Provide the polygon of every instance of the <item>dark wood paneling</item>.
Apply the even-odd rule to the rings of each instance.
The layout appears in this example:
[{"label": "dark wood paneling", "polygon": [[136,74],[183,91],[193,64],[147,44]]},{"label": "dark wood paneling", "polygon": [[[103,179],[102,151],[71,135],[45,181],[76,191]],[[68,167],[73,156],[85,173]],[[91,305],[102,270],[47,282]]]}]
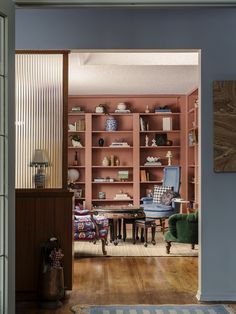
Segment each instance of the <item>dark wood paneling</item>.
[{"label": "dark wood paneling", "polygon": [[72,289],[73,254],[72,219],[73,197],[73,193],[61,190],[40,190],[20,189],[16,191],[16,280],[16,291],[20,298],[27,299],[37,295],[39,270],[40,266],[40,251],[41,244],[49,239],[50,237],[55,236],[60,240],[60,244],[64,254],[63,262],[65,278],[65,285],[67,289]]}]

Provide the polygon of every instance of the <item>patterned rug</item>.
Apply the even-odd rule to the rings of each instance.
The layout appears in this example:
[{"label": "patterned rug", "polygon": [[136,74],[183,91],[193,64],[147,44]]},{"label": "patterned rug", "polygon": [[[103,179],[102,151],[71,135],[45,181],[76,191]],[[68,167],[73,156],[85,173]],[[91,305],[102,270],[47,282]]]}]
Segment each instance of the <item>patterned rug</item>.
[{"label": "patterned rug", "polygon": [[[143,243],[138,240],[134,246],[130,235],[125,242],[121,238],[117,246],[109,242],[108,246],[106,246],[107,256],[121,256],[119,257],[128,256],[153,256],[157,257],[162,256],[198,256],[198,246],[196,245],[193,251],[190,244],[173,243],[171,247],[170,254],[166,254],[165,242],[163,238],[163,234],[159,231],[156,235],[156,246],[149,243],[145,248]],[[101,242],[99,241],[95,244],[88,242],[83,242],[79,241],[74,243],[75,258],[86,257],[91,257],[102,256]],[[148,238],[151,239],[151,234]]]},{"label": "patterned rug", "polygon": [[71,312],[78,314],[231,314],[236,313],[229,306],[223,305],[121,305],[105,306],[107,305],[101,306],[85,306],[83,307],[79,305],[76,305],[71,308]]}]

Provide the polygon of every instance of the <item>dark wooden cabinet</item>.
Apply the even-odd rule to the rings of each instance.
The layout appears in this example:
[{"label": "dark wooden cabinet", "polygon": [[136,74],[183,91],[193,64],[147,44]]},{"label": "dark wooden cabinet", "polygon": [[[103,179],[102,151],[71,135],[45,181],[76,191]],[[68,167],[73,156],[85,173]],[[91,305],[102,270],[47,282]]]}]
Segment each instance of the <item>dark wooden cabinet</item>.
[{"label": "dark wooden cabinet", "polygon": [[54,236],[58,238],[64,254],[63,263],[64,268],[65,286],[68,290],[72,290],[73,264],[73,222],[72,211],[74,199],[73,193],[56,189],[35,190],[33,189],[17,189],[16,192],[16,293],[18,299],[31,299],[36,297],[37,293],[40,264],[40,246],[42,242],[47,241],[50,237]]}]

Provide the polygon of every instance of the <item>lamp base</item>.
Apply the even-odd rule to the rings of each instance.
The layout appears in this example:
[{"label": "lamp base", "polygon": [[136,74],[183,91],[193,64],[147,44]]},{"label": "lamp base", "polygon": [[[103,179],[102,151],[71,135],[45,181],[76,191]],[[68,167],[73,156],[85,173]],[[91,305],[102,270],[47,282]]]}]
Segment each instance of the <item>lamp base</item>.
[{"label": "lamp base", "polygon": [[41,189],[45,188],[46,177],[44,171],[43,173],[43,169],[42,168],[37,170],[39,171],[34,175],[33,179],[35,186],[36,189]]}]

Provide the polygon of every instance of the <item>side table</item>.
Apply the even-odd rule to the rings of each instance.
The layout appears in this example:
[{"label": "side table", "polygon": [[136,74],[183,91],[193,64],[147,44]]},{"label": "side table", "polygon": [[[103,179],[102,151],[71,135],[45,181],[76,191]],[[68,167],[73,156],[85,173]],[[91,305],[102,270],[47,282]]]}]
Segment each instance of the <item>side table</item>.
[{"label": "side table", "polygon": [[155,238],[156,228],[156,224],[155,220],[151,219],[147,219],[145,220],[135,220],[135,233],[133,239],[133,244],[137,243],[136,242],[136,237],[138,234],[138,229],[140,226],[141,230],[141,241],[144,233],[144,246],[147,247],[148,243],[147,234],[148,236],[148,228],[151,228],[152,236],[152,241],[151,241],[154,246],[156,243]]}]

